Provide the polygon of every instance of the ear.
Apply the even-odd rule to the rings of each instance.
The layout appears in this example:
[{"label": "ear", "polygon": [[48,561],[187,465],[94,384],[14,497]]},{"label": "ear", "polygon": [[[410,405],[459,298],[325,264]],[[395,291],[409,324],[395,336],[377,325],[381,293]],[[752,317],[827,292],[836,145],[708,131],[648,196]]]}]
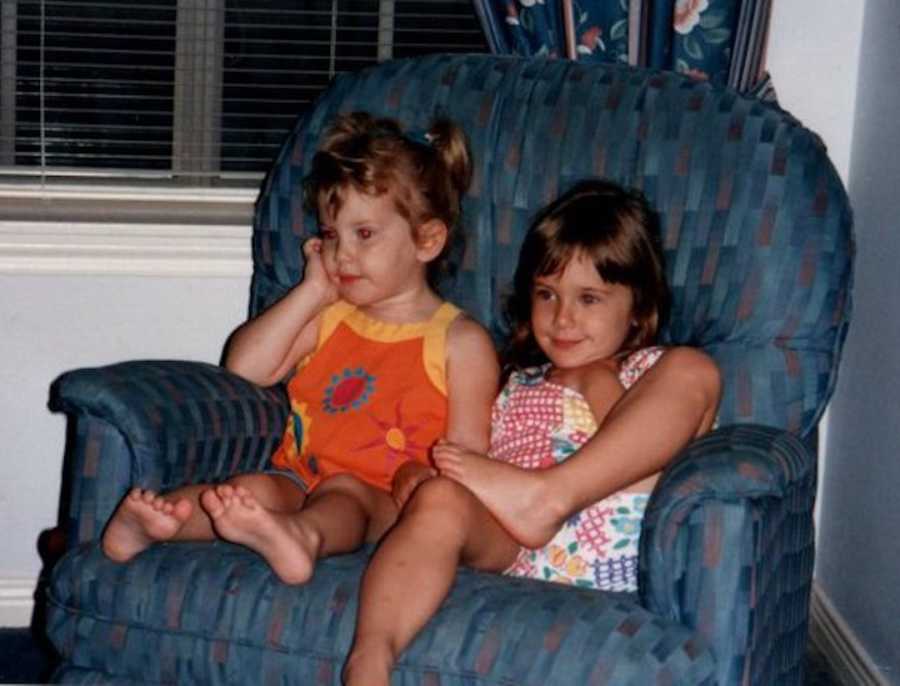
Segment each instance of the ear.
[{"label": "ear", "polygon": [[417,258],[424,263],[428,263],[438,257],[446,244],[448,237],[448,229],[445,223],[439,219],[431,219],[419,226],[417,233]]}]

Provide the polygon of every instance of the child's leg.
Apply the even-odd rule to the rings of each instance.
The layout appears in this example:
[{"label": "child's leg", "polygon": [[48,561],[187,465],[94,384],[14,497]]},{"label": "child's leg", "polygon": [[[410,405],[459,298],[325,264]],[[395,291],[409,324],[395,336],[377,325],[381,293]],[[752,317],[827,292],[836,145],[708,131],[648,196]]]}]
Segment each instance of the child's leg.
[{"label": "child's leg", "polygon": [[278,510],[265,506],[251,489],[226,483],[202,494],[201,504],[212,520],[216,533],[224,539],[247,546],[265,558],[280,579],[285,583],[298,584],[306,582],[312,575],[316,560],[325,556],[354,550],[367,540],[378,540],[396,519],[396,509],[389,495],[348,475],[338,475],[322,483],[308,498],[302,509]]},{"label": "child's leg", "polygon": [[[118,506],[103,534],[102,547],[105,554],[115,561],[126,562],[156,541],[209,541],[217,537],[208,514],[199,505],[201,495],[212,487],[209,483],[183,487],[164,494],[159,494],[151,490],[135,488],[130,491]],[[298,509],[303,503],[303,491],[291,480],[282,476],[267,474],[247,474],[234,477],[225,483],[242,486],[250,490],[268,507],[275,509]]]},{"label": "child's leg", "polygon": [[452,585],[459,564],[490,571],[501,571],[513,563],[520,548],[469,490],[448,479],[436,477],[420,485],[402,512],[399,521],[382,542],[370,563],[362,584],[358,620],[354,642],[344,674],[346,684],[387,684],[394,661],[437,610]]},{"label": "child's leg", "polygon": [[713,361],[703,353],[689,348],[676,348],[669,351],[629,390],[609,413],[597,432],[576,454],[557,466],[544,470],[524,470],[505,463],[461,450],[445,451],[441,458],[435,452],[435,462],[442,473],[470,488],[514,537],[526,547],[540,547],[550,539],[568,517],[601,499],[663,469],[673,457],[693,439],[709,430],[715,420],[721,389],[719,372]]}]

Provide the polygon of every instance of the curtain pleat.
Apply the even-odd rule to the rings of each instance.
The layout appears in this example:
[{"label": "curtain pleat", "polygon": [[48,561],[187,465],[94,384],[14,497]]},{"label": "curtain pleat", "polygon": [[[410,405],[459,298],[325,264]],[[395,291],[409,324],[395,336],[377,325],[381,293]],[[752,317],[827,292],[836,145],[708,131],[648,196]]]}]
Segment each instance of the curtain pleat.
[{"label": "curtain pleat", "polygon": [[677,72],[718,85],[727,85],[749,93],[761,93],[770,98],[773,93],[764,69],[764,59],[772,0],[474,0],[489,45],[494,53],[530,56],[565,57],[588,62],[620,62]]}]

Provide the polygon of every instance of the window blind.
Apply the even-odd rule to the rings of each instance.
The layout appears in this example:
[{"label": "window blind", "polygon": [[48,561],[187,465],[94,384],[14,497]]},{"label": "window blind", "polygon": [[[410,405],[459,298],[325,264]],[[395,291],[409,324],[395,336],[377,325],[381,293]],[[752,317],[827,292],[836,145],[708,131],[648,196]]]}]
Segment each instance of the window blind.
[{"label": "window blind", "polygon": [[0,181],[29,178],[102,179],[106,182],[130,183],[139,177],[184,184],[256,183],[271,162],[292,123],[337,74],[387,59],[436,52],[485,52],[487,48],[471,0],[9,0],[0,0]]}]

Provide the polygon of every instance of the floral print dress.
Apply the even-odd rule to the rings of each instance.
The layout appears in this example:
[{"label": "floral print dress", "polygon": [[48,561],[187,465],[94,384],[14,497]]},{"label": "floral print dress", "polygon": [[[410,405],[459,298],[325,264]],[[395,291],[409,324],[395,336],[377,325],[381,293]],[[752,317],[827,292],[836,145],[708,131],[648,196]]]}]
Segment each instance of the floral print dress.
[{"label": "floral print dress", "polygon": [[[618,492],[596,503],[571,517],[549,543],[540,549],[522,549],[514,563],[504,574],[614,591],[635,591],[637,587],[637,558],[641,523],[648,497],[646,493]],[[542,469],[562,462],[577,451],[597,431],[597,423],[586,400],[575,390],[546,379],[550,364],[513,373],[493,406],[491,456],[526,469]],[[627,389],[663,355],[664,348],[652,347],[637,351],[623,361],[619,374],[620,383]]]}]

